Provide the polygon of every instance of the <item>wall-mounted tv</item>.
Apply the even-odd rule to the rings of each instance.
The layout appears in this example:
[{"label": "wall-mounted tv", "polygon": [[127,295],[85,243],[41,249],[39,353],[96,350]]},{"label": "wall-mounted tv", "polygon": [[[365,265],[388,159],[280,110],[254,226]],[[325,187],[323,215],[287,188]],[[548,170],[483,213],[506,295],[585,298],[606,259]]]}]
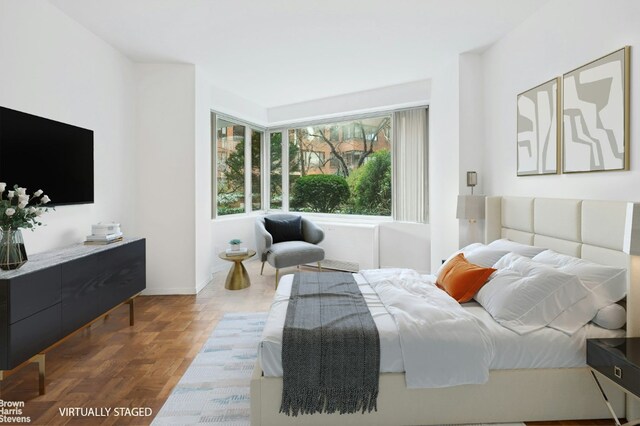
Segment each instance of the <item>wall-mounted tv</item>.
[{"label": "wall-mounted tv", "polygon": [[93,131],[6,108],[0,106],[0,182],[6,182],[11,188],[15,183],[26,188],[30,194],[42,188],[55,205],[85,204],[94,202],[94,178]]}]

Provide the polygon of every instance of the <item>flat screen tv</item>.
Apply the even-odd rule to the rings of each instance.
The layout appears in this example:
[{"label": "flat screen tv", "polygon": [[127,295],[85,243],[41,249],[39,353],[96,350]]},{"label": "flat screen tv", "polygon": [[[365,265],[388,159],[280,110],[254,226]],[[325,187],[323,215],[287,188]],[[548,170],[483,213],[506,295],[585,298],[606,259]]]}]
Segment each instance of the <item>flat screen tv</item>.
[{"label": "flat screen tv", "polygon": [[94,202],[94,178],[93,131],[6,108],[0,106],[0,182],[5,182],[11,188],[16,184],[26,188],[29,195],[41,188],[50,197],[53,205],[85,204]]}]

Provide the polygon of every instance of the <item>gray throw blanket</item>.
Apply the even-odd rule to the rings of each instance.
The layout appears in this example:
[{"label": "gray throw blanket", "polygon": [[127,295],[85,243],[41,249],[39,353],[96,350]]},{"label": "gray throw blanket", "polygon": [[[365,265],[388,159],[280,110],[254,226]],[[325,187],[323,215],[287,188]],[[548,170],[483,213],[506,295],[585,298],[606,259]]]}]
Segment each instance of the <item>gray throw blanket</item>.
[{"label": "gray throw blanket", "polygon": [[342,414],[376,410],[380,362],[380,347],[378,331],[364,299],[352,275],[340,272],[308,273],[295,273],[283,333],[282,361],[283,371],[283,391],[280,412],[289,415],[338,412]]}]

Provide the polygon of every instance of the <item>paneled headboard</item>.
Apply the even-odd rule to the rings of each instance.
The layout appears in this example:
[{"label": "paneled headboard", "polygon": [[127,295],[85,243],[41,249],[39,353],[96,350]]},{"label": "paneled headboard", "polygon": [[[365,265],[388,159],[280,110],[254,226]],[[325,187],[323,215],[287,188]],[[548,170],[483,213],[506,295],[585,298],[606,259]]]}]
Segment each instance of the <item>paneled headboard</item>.
[{"label": "paneled headboard", "polygon": [[547,248],[576,257],[607,265],[628,268],[627,295],[627,333],[631,336],[640,336],[640,289],[630,285],[631,270],[638,268],[636,257],[631,257],[623,251],[627,221],[628,202],[520,197],[486,197],[485,243],[488,243],[496,239],[505,238],[522,243]]}]

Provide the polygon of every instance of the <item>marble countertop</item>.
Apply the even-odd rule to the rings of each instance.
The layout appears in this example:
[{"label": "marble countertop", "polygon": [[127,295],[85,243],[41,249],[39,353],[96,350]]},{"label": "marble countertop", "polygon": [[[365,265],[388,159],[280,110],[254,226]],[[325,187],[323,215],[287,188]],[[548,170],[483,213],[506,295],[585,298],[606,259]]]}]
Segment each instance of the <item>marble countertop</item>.
[{"label": "marble countertop", "polygon": [[33,272],[60,264],[61,263],[79,258],[104,251],[133,242],[142,240],[142,238],[132,238],[124,238],[122,241],[106,245],[87,245],[80,243],[52,250],[31,255],[28,255],[28,261],[20,268],[16,270],[6,271],[0,270],[0,280],[10,279]]}]

